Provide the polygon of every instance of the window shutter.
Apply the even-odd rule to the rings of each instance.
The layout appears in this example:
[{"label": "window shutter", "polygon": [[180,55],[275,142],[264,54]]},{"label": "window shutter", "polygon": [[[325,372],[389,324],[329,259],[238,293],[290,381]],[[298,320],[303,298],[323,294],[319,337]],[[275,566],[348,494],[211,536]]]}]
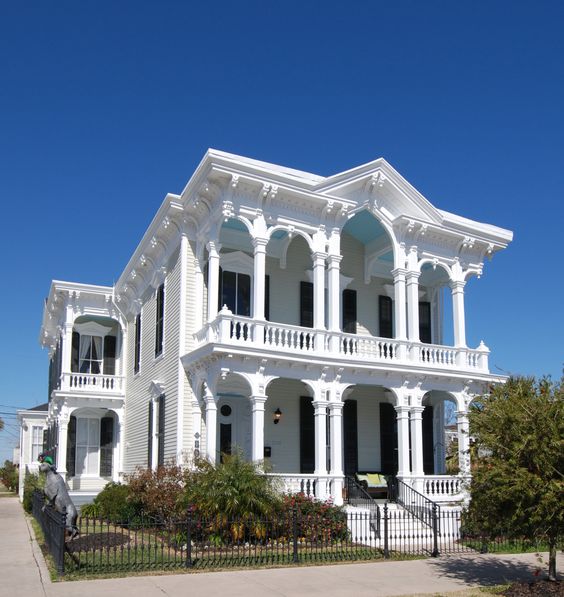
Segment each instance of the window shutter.
[{"label": "window shutter", "polygon": [[356,290],[348,289],[344,289],[342,295],[342,308],[343,332],[355,334],[357,333],[357,294]]},{"label": "window shutter", "polygon": [[429,475],[435,474],[434,467],[434,443],[433,420],[433,406],[427,405],[424,409],[422,415],[422,436],[423,458],[423,462],[424,474]]},{"label": "window shutter", "polygon": [[135,341],[134,350],[134,373],[138,373],[140,368],[141,332],[141,315],[140,313],[136,316],[135,323],[135,336],[134,343]]},{"label": "window shutter", "polygon": [[103,373],[106,375],[115,375],[116,346],[116,336],[104,336],[104,358]]},{"label": "window shutter", "polygon": [[67,475],[70,477],[74,477],[76,473],[75,472],[75,468],[76,462],[75,458],[76,446],[76,416],[71,416],[68,423],[67,432],[67,450],[66,461]]},{"label": "window shutter", "polygon": [[313,327],[313,283],[302,281],[300,284],[300,326],[309,328]]},{"label": "window shutter", "polygon": [[113,435],[114,421],[113,417],[104,417],[101,419],[100,432],[100,477],[110,478],[112,475],[113,447]]},{"label": "window shutter", "polygon": [[393,338],[393,319],[392,300],[389,296],[379,295],[379,336],[385,338]]},{"label": "window shutter", "polygon": [[72,332],[72,340],[71,363],[71,372],[79,372],[79,356],[80,336],[78,332]]},{"label": "window shutter", "polygon": [[148,406],[148,465],[147,465],[150,470],[152,467],[152,446],[153,424],[153,403],[150,399]]},{"label": "window shutter", "polygon": [[344,471],[345,475],[354,475],[358,470],[358,429],[357,400],[345,400],[343,410],[343,441],[344,463]]},{"label": "window shutter", "polygon": [[164,302],[165,298],[164,289],[164,284],[161,284],[157,290],[156,305],[156,326],[155,349],[155,356],[159,356],[162,352],[163,348],[164,326]]},{"label": "window shutter", "polygon": [[157,466],[164,466],[164,453],[165,423],[165,396],[164,394],[158,397],[158,457]]},{"label": "window shutter", "polygon": [[380,431],[381,453],[381,464],[380,468],[382,473],[395,475],[398,471],[398,449],[397,426],[397,421],[396,412],[392,404],[385,402],[380,402]]},{"label": "window shutter", "polygon": [[315,466],[315,436],[314,409],[312,403],[312,398],[307,396],[300,396],[300,470],[301,474],[310,474],[314,472]]},{"label": "window shutter", "polygon": [[270,319],[270,276],[265,274],[265,289],[264,306],[264,310],[265,318],[268,322]]},{"label": "window shutter", "polygon": [[419,302],[419,327],[420,341],[424,343],[432,343],[431,324],[431,307],[430,302],[426,302],[422,301],[424,302]]}]

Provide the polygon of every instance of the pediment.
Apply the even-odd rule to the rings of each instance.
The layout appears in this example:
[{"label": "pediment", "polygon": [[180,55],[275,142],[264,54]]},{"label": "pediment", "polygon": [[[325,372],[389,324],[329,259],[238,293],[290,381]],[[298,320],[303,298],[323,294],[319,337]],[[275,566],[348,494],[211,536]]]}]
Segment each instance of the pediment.
[{"label": "pediment", "polygon": [[403,217],[412,218],[438,224],[442,223],[442,214],[414,187],[389,164],[382,158],[375,161],[327,178],[316,187],[316,192],[335,198],[340,198],[354,203],[359,207],[370,206],[375,208],[390,221]]}]

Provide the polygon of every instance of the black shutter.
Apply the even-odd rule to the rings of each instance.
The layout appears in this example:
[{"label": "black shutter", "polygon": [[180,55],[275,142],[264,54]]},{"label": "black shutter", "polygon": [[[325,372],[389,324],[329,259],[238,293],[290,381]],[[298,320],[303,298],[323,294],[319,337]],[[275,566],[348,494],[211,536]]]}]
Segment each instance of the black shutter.
[{"label": "black shutter", "polygon": [[300,472],[303,474],[309,474],[314,473],[315,467],[315,438],[314,409],[312,403],[312,398],[307,396],[300,396]]},{"label": "black shutter", "polygon": [[355,334],[357,333],[357,294],[356,290],[348,289],[344,289],[342,295],[342,308],[343,332]]},{"label": "black shutter", "polygon": [[270,276],[266,274],[265,279],[265,286],[264,293],[265,291],[264,302],[264,312],[265,318],[268,322],[270,319]]},{"label": "black shutter", "polygon": [[157,463],[159,467],[164,465],[165,446],[164,447],[165,431],[165,398],[164,394],[158,397],[158,459]]},{"label": "black shutter", "polygon": [[71,363],[71,372],[79,372],[79,356],[80,336],[78,332],[72,332],[72,340]]},{"label": "black shutter", "polygon": [[430,302],[426,302],[422,301],[424,302],[419,302],[419,329],[420,341],[424,343],[432,343],[431,326],[431,307]]},{"label": "black shutter", "polygon": [[110,478],[112,475],[113,447],[114,418],[110,416],[101,418],[100,433],[100,477]]},{"label": "black shutter", "polygon": [[138,373],[140,368],[140,361],[141,339],[141,315],[140,313],[136,316],[135,323],[135,327],[134,350],[134,373]]},{"label": "black shutter", "polygon": [[300,326],[312,328],[313,326],[313,283],[302,281],[300,284]]},{"label": "black shutter", "polygon": [[156,325],[155,348],[155,356],[159,356],[162,352],[163,348],[164,328],[164,302],[165,298],[164,291],[164,284],[161,284],[157,290],[156,303]]},{"label": "black shutter", "polygon": [[104,336],[104,358],[103,373],[106,375],[115,375],[116,346],[116,336]]},{"label": "black shutter", "polygon": [[[223,298],[223,270],[220,266],[219,269],[218,292],[218,313],[222,308],[224,303]],[[207,269],[207,265],[206,268],[206,280],[208,280]]]},{"label": "black shutter", "polygon": [[423,451],[423,466],[425,474],[434,474],[434,447],[433,424],[433,407],[429,405],[424,408],[422,415],[422,429]]},{"label": "black shutter", "polygon": [[398,447],[396,411],[393,405],[385,402],[380,402],[380,430],[381,452],[381,472],[385,474],[397,474],[398,470]]},{"label": "black shutter", "polygon": [[68,423],[67,432],[67,450],[66,461],[67,477],[74,477],[76,473],[75,474],[76,453],[76,416],[71,416]]},{"label": "black shutter", "polygon": [[357,400],[345,400],[343,410],[343,437],[344,459],[344,471],[345,475],[354,475],[358,470],[358,431],[357,408]]},{"label": "black shutter", "polygon": [[393,338],[393,320],[392,299],[387,296],[379,295],[379,336],[385,338]]},{"label": "black shutter", "polygon": [[153,433],[153,403],[150,399],[148,406],[148,460],[147,458],[148,464],[148,468],[151,469],[152,467],[152,439]]}]

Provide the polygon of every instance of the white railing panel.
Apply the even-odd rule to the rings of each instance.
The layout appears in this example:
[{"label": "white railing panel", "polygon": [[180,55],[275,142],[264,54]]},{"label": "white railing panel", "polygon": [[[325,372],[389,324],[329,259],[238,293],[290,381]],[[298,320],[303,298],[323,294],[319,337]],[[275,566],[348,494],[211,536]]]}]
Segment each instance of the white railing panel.
[{"label": "white railing panel", "polygon": [[61,389],[65,390],[91,392],[110,393],[123,392],[124,378],[121,376],[72,372],[70,373],[63,373],[61,377]]}]

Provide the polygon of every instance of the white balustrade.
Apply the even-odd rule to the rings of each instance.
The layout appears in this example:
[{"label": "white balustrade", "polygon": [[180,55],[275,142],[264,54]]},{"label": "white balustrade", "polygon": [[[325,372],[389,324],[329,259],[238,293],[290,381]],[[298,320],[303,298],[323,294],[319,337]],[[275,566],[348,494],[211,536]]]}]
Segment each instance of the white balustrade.
[{"label": "white balustrade", "polygon": [[215,319],[193,335],[198,345],[211,342],[242,344],[276,350],[297,353],[330,353],[336,350],[339,355],[348,359],[407,364],[411,361],[419,365],[435,368],[457,369],[487,372],[489,350],[482,343],[478,349],[458,348],[422,343],[337,332],[331,332],[287,324],[258,321],[251,318],[234,315],[224,308]]},{"label": "white balustrade", "polygon": [[67,372],[62,374],[61,379],[61,389],[66,390],[79,391],[93,393],[120,393],[124,391],[123,385],[125,379],[121,376],[97,374],[92,374],[73,372],[69,373]]},{"label": "white balustrade", "polygon": [[409,476],[409,481],[405,480],[414,486],[421,488],[421,493],[433,501],[439,502],[444,501],[459,501],[466,491],[469,477],[459,475],[455,476],[447,475],[426,475],[421,477],[413,476]]},{"label": "white balustrade", "polygon": [[332,479],[329,477],[318,477],[313,474],[298,474],[276,473],[268,473],[268,476],[275,479],[279,490],[284,493],[302,493],[307,496],[314,497],[324,496],[328,499],[331,495],[332,487]]}]

